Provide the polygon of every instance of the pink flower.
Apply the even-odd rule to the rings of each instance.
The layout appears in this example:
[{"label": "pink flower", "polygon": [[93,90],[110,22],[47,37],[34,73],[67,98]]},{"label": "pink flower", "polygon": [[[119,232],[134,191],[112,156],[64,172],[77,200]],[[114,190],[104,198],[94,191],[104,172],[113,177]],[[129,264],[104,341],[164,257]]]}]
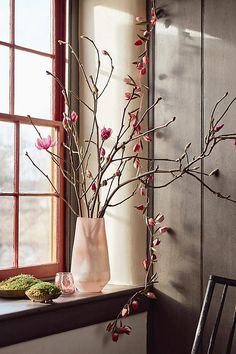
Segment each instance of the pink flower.
[{"label": "pink flower", "polygon": [[146,296],[149,298],[154,299],[156,299],[156,295],[152,292],[147,292]]},{"label": "pink flower", "polygon": [[159,230],[160,235],[161,234],[167,232],[168,232],[169,228],[167,227],[161,227]]},{"label": "pink flower", "polygon": [[138,143],[134,145],[133,148],[133,152],[138,153],[139,152],[141,148],[141,144]]},{"label": "pink flower", "polygon": [[141,163],[139,159],[135,159],[134,164],[133,162],[134,168],[136,168],[137,169],[141,167]]},{"label": "pink flower", "polygon": [[119,334],[117,332],[113,332],[112,335],[112,341],[117,342],[119,337]]},{"label": "pink flower", "polygon": [[139,39],[135,41],[134,44],[134,45],[139,46],[143,44],[142,40],[140,39]]},{"label": "pink flower", "polygon": [[217,132],[221,130],[224,126],[224,124],[216,126],[213,130],[215,131],[213,132]]},{"label": "pink flower", "polygon": [[154,17],[153,16],[150,22],[153,26],[154,25],[156,24],[156,18]]},{"label": "pink flower", "polygon": [[112,133],[112,129],[111,128],[107,128],[103,127],[105,128],[101,129],[101,136],[102,140],[106,140],[110,137]]},{"label": "pink flower", "polygon": [[145,38],[149,38],[150,34],[150,32],[146,30],[145,32],[144,30],[143,37]]},{"label": "pink flower", "polygon": [[139,204],[141,205],[135,206],[133,207],[140,211],[142,211],[146,208],[145,207],[143,204]]},{"label": "pink flower", "polygon": [[157,216],[156,221],[159,223],[163,222],[165,218],[164,215],[160,214],[161,215]]},{"label": "pink flower", "polygon": [[151,10],[151,15],[152,17],[155,16],[155,8],[153,6]]},{"label": "pink flower", "polygon": [[121,176],[121,172],[122,171],[118,170],[115,172],[115,176],[119,176],[117,177]]},{"label": "pink flower", "polygon": [[150,264],[150,261],[148,259],[144,259],[142,263],[143,263],[143,266],[145,270],[147,270]]},{"label": "pink flower", "polygon": [[138,124],[134,127],[134,130],[138,133],[142,132],[141,131],[141,126],[142,125]]},{"label": "pink flower", "polygon": [[105,149],[102,147],[101,146],[100,153],[100,157],[104,157],[106,153]]},{"label": "pink flower", "polygon": [[152,137],[151,136],[147,134],[147,135],[144,136],[143,139],[148,142],[151,142],[152,141]]},{"label": "pink flower", "polygon": [[119,333],[121,334],[125,334],[129,335],[131,331],[131,327],[126,325],[127,326],[121,326],[119,329]]},{"label": "pink flower", "polygon": [[147,65],[149,63],[149,59],[147,55],[146,55],[142,58],[143,64]]},{"label": "pink flower", "polygon": [[143,63],[142,62],[138,62],[136,66],[138,70],[141,70],[143,67]]},{"label": "pink flower", "polygon": [[141,196],[145,196],[145,188],[144,187],[140,187],[139,189],[139,193]]},{"label": "pink flower", "polygon": [[72,111],[71,116],[71,120],[73,123],[77,123],[76,122],[78,118],[78,116],[76,112],[74,111]]},{"label": "pink flower", "polygon": [[126,100],[130,100],[132,97],[132,93],[128,92],[125,92],[125,98]]},{"label": "pink flower", "polygon": [[137,300],[133,300],[132,302],[132,306],[135,312],[138,308],[139,306],[139,305]]},{"label": "pink flower", "polygon": [[153,240],[153,245],[154,247],[159,245],[161,243],[160,239],[157,238]]},{"label": "pink flower", "polygon": [[154,218],[149,218],[148,220],[148,224],[151,226],[155,226],[156,224]]},{"label": "pink flower", "polygon": [[122,317],[127,317],[128,316],[130,311],[129,312],[129,307],[127,306],[123,308],[121,312]]},{"label": "pink flower", "polygon": [[141,75],[145,75],[146,73],[146,68],[142,68],[141,73],[140,71]]},{"label": "pink flower", "polygon": [[157,257],[155,254],[152,254],[151,259],[151,261],[156,261]]},{"label": "pink flower", "polygon": [[95,192],[96,192],[97,189],[96,184],[94,181],[91,186],[92,191]]},{"label": "pink flower", "polygon": [[152,175],[148,175],[147,178],[147,183],[148,183],[154,180],[154,176]]},{"label": "pink flower", "polygon": [[108,163],[110,161],[111,157],[110,155],[107,155],[106,160]]},{"label": "pink flower", "polygon": [[38,138],[36,141],[35,145],[37,149],[42,150],[42,149],[46,150],[51,147],[55,146],[57,142],[55,141],[57,140],[52,141],[52,138],[49,134],[47,138]]}]

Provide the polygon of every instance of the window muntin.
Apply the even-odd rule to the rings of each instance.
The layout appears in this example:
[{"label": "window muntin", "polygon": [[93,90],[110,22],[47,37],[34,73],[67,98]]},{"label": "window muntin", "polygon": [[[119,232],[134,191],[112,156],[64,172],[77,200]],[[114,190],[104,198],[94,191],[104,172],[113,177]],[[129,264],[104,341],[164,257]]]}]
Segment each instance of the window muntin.
[{"label": "window muntin", "polygon": [[[62,153],[61,145],[63,130],[60,120],[62,116],[63,100],[56,90],[56,85],[52,83],[51,76],[47,76],[45,72],[47,70],[60,77],[63,83],[64,71],[64,48],[58,48],[57,40],[65,38],[64,34],[65,0],[44,0],[37,2],[29,2],[25,0],[1,1],[2,10],[4,4],[4,11],[0,12],[0,72],[1,76],[0,91],[0,160],[1,166],[0,187],[0,279],[5,277],[24,272],[30,273],[40,277],[52,276],[63,267],[63,244],[62,240],[63,222],[63,206],[58,194],[63,192],[63,185],[59,174],[46,151],[38,151],[34,145],[38,136],[26,115],[30,114],[34,123],[38,128],[43,136],[51,135],[57,140],[58,144],[52,151],[56,154]],[[50,185],[46,179],[30,162],[25,155],[26,149],[29,154],[43,172],[50,177],[56,189]],[[28,17],[29,21],[25,27],[25,22]],[[3,16],[9,18],[2,21]]]}]

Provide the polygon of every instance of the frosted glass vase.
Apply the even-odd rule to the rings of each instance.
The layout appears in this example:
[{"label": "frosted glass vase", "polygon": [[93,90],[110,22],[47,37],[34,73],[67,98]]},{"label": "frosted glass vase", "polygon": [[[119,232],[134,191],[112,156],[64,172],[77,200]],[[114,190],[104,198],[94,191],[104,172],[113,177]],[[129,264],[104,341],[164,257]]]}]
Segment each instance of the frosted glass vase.
[{"label": "frosted glass vase", "polygon": [[76,223],[75,235],[72,256],[71,271],[74,278],[76,288],[81,292],[100,292],[110,279],[110,270],[108,252],[104,218],[92,218],[78,217]]}]

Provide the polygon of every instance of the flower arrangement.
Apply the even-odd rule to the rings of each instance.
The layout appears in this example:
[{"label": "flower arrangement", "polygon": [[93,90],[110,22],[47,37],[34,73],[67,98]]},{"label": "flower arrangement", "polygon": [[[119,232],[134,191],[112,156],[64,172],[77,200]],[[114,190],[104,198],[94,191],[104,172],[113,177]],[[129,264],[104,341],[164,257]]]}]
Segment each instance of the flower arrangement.
[{"label": "flower arrangement", "polygon": [[[69,43],[60,41],[60,45],[66,45],[76,59],[85,82],[91,95],[92,105],[86,102],[74,92],[68,92],[57,77],[50,73],[61,87],[65,101],[66,111],[63,118],[63,124],[66,138],[63,145],[68,154],[68,162],[59,157],[49,149],[57,143],[51,136],[42,137],[38,129],[34,126],[39,136],[35,145],[37,149],[46,151],[59,169],[66,181],[73,186],[78,207],[74,209],[66,199],[65,202],[75,215],[102,218],[105,214],[108,208],[122,204],[135,195],[140,195],[141,202],[133,207],[143,215],[149,234],[149,250],[147,258],[143,260],[143,266],[146,271],[144,287],[133,295],[124,306],[114,321],[108,324],[107,329],[112,335],[112,340],[116,342],[121,334],[130,334],[131,328],[122,323],[121,318],[127,317],[131,312],[138,309],[140,296],[145,296],[152,299],[156,297],[152,286],[157,282],[157,274],[152,274],[153,263],[157,261],[157,252],[161,239],[161,235],[169,231],[168,227],[161,225],[165,218],[161,213],[154,215],[149,215],[148,206],[149,202],[148,193],[149,187],[156,188],[165,188],[185,175],[189,175],[218,197],[236,202],[230,195],[225,195],[213,189],[205,180],[201,179],[200,162],[210,156],[216,145],[226,140],[233,140],[236,147],[236,134],[224,134],[222,121],[235,99],[232,100],[220,115],[216,117],[217,108],[224,100],[228,93],[223,96],[214,106],[210,119],[209,126],[202,151],[198,154],[191,154],[191,141],[184,147],[182,155],[172,158],[168,157],[160,159],[145,155],[144,150],[145,145],[151,144],[155,137],[155,133],[164,130],[175,122],[175,117],[168,120],[165,124],[148,129],[149,112],[155,108],[163,99],[159,97],[148,107],[144,109],[144,99],[149,91],[144,79],[148,71],[149,60],[148,53],[148,45],[157,21],[163,16],[163,10],[156,7],[155,2],[152,0],[152,7],[149,19],[136,18],[136,23],[140,30],[134,43],[135,46],[142,48],[140,55],[134,62],[137,70],[136,77],[127,76],[124,80],[127,88],[123,95],[126,102],[121,118],[119,131],[114,135],[112,127],[99,127],[98,112],[99,100],[109,85],[114,70],[113,61],[108,51],[103,50],[101,54],[110,61],[110,72],[104,87],[99,87],[101,60],[100,52],[93,40],[86,36],[81,36],[82,39],[87,41],[94,47],[97,57],[96,75],[88,75],[78,56]],[[90,134],[86,140],[81,142],[79,138],[80,115],[71,109],[69,95],[78,100],[80,104],[84,106],[92,117]],[[128,184],[132,185],[133,189],[131,193],[125,196],[118,202],[113,202],[115,196]],[[154,185],[154,175],[164,174],[168,179],[161,185]],[[35,166],[49,181],[55,192],[58,193],[56,188],[48,177],[33,161],[27,152],[28,157]],[[133,177],[126,178],[125,172],[128,166],[133,166]],[[96,156],[96,166],[90,169],[91,155]],[[207,176],[215,176],[218,172],[218,168],[208,173]],[[112,142],[111,148],[107,149],[104,144],[108,140]],[[164,161],[166,167],[161,167]]]}]

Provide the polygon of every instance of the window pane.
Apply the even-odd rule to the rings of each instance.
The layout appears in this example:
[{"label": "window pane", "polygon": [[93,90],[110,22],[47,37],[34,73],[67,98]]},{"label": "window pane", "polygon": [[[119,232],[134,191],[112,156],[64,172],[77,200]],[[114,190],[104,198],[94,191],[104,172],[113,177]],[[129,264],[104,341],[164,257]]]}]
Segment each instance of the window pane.
[{"label": "window pane", "polygon": [[0,122],[0,164],[0,192],[13,192],[14,186],[14,124],[10,123]]},{"label": "window pane", "polygon": [[[42,192],[47,193],[52,192],[53,194],[54,191],[48,180],[46,178],[31,162],[27,156],[25,156],[26,150],[33,161],[45,174],[49,176],[54,185],[56,185],[56,166],[51,160],[51,155],[44,150],[38,150],[35,145],[36,141],[39,136],[32,125],[21,125],[20,142],[20,192],[32,192],[37,193]],[[40,132],[42,137],[52,136],[53,142],[56,138],[56,130],[48,127],[37,127]],[[56,147],[48,149],[52,152],[56,153]]]},{"label": "window pane", "polygon": [[52,59],[33,54],[17,50],[15,52],[15,114],[24,116],[29,114],[34,117],[43,118],[50,118],[51,112],[51,76],[46,75],[46,70],[52,71]]},{"label": "window pane", "polygon": [[5,113],[9,113],[9,51],[8,47],[0,46],[0,112]]},{"label": "window pane", "polygon": [[56,198],[50,197],[20,197],[19,222],[19,266],[26,266],[53,262],[55,259],[55,239],[56,217]]},{"label": "window pane", "polygon": [[14,205],[14,201],[12,197],[0,197],[0,268],[8,268],[13,266],[13,254],[14,256],[13,247],[13,225]]},{"label": "window pane", "polygon": [[30,0],[15,0],[15,38],[16,44],[26,47],[45,52],[51,52],[51,0],[28,1]]},{"label": "window pane", "polygon": [[2,41],[9,42],[9,38],[10,14],[10,1],[8,0],[0,0],[0,40]]}]

